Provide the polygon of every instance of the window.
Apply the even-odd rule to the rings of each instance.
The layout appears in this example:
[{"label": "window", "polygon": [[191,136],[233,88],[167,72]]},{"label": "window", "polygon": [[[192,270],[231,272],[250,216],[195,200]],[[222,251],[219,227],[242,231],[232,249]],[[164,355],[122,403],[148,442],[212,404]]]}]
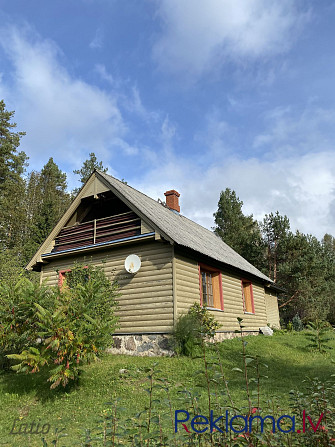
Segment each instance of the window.
[{"label": "window", "polygon": [[200,264],[199,267],[199,273],[200,293],[201,305],[206,306],[209,308],[223,310],[222,278],[221,272],[213,268]]},{"label": "window", "polygon": [[58,285],[60,289],[63,285],[64,279],[65,281],[66,273],[72,270],[68,269],[67,270],[63,270],[59,271],[59,274]]},{"label": "window", "polygon": [[246,280],[241,280],[242,293],[243,299],[244,312],[247,313],[255,313],[254,306],[254,302],[252,284],[250,281]]},{"label": "window", "polygon": [[[70,287],[70,288],[79,281],[87,281],[89,278],[89,274],[87,270],[88,266],[82,266],[84,267],[80,267],[80,269],[76,268],[75,270],[77,274],[76,273],[75,279],[71,277],[74,275],[70,275],[68,279],[72,283],[66,285]],[[68,269],[64,270],[60,270],[59,273],[58,284],[59,288],[62,288],[64,284],[64,280],[65,280],[68,273],[72,271],[71,269]],[[80,276],[78,278],[78,272],[81,272]],[[73,284],[73,280],[75,281]],[[86,270],[81,270],[84,269]]]}]

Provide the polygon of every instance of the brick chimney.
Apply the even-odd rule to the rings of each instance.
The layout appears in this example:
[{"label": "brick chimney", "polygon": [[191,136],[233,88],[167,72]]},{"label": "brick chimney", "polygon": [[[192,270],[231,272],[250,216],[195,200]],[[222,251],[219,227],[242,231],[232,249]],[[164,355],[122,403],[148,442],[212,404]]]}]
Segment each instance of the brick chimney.
[{"label": "brick chimney", "polygon": [[164,194],[166,197],[166,204],[168,208],[179,213],[180,211],[179,200],[180,194],[175,190],[168,190],[170,191],[166,191]]}]

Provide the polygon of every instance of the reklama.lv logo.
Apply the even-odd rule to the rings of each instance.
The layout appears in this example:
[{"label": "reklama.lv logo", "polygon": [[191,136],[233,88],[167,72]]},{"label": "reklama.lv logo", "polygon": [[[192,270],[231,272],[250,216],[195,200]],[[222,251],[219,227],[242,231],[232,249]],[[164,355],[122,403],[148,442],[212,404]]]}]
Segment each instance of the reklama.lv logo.
[{"label": "reklama.lv logo", "polygon": [[[254,421],[258,421],[257,427],[260,427],[260,432],[263,433],[265,424],[273,433],[277,430],[284,433],[296,432],[297,433],[305,433],[307,424],[315,433],[319,428],[323,430],[323,426],[319,426],[325,413],[321,414],[315,425],[310,416],[306,415],[306,410],[303,410],[302,421],[302,428],[296,429],[296,416],[282,415],[276,419],[272,415],[267,415],[263,417],[259,415],[252,416],[236,415],[229,417],[229,410],[225,411],[225,419],[223,415],[218,417],[214,416],[213,409],[210,413],[209,417],[202,415],[195,415],[189,423],[190,415],[188,411],[184,410],[175,410],[175,433],[178,433],[178,424],[190,434],[190,427],[193,432],[201,434],[207,431],[213,433],[214,431],[222,433],[227,432],[230,430],[236,433],[251,433],[255,426]],[[281,424],[290,425],[284,429]],[[221,422],[224,426],[216,425]],[[237,428],[236,424],[239,424],[239,428]]]}]

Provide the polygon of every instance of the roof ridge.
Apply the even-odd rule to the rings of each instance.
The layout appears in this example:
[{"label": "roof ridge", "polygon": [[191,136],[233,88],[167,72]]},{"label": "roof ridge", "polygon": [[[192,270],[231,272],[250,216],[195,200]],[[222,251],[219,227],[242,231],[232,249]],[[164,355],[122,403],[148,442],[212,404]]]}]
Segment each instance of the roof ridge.
[{"label": "roof ridge", "polygon": [[159,203],[158,200],[156,200],[139,190],[128,184],[129,183],[121,182],[123,181],[109,174],[101,172],[102,171],[96,170],[99,174],[108,175],[106,176],[113,178],[111,179],[115,180],[123,185],[128,187],[134,190],[139,193],[148,198],[156,203]]},{"label": "roof ridge", "polygon": [[[252,264],[244,258],[225,242],[213,231],[203,226],[189,218],[179,213],[175,213],[167,207],[165,207],[155,199],[116,178],[111,175],[97,171],[106,181],[119,190],[120,194],[131,195],[128,199],[132,202],[132,194],[130,190],[126,191],[125,187],[129,188],[137,194],[141,195],[134,198],[133,205],[139,209],[159,229],[176,243],[190,248],[214,259],[254,275],[270,282],[273,281]],[[175,216],[184,219],[185,225],[178,225]],[[146,200],[149,200],[152,205],[146,204],[144,211],[141,197]],[[154,218],[159,208],[163,214],[158,220]],[[118,185],[112,183],[116,181]],[[217,242],[213,238],[218,239]]]},{"label": "roof ridge", "polygon": [[[107,175],[115,180],[116,180],[124,185],[129,187],[148,198],[154,202],[159,204],[159,202],[141,191],[137,189],[132,186],[125,183],[110,174],[104,173],[103,174]],[[174,214],[191,222],[191,223],[196,225],[216,236],[219,237],[214,231],[210,230],[197,222],[196,222],[190,218],[180,213],[176,214],[175,212]],[[220,237],[219,239],[227,245]],[[97,172],[101,173],[102,172],[97,170]],[[169,209],[168,207],[165,208]]]}]

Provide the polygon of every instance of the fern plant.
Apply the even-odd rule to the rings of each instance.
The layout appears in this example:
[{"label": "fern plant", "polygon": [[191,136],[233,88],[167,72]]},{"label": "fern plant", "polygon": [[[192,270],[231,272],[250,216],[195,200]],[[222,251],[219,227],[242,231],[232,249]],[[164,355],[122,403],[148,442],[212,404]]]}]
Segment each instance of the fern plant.
[{"label": "fern plant", "polygon": [[117,284],[109,281],[102,270],[92,266],[86,267],[76,266],[72,271],[66,285],[55,292],[53,303],[48,307],[35,303],[37,329],[34,337],[40,340],[40,344],[35,346],[26,346],[20,354],[14,353],[6,357],[20,362],[12,368],[18,372],[37,372],[43,367],[47,366],[51,367],[49,380],[53,389],[61,384],[65,386],[79,377],[81,366],[94,360],[104,349],[112,344],[112,335],[115,329],[117,322],[114,311],[117,305],[116,301],[117,293]]},{"label": "fern plant", "polygon": [[17,354],[30,347],[38,347],[39,339],[36,334],[38,329],[38,318],[36,314],[35,302],[39,302],[42,306],[50,307],[55,299],[56,291],[41,285],[36,284],[25,277],[21,277],[15,284],[10,286],[4,282],[0,282],[0,369],[6,369],[10,367],[11,363],[6,355],[11,354]]}]

